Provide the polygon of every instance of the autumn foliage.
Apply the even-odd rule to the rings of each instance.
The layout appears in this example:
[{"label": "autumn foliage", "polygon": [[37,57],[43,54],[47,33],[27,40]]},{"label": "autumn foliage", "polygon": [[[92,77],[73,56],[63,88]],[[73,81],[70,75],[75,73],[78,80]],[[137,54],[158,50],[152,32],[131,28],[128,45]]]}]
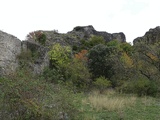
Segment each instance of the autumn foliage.
[{"label": "autumn foliage", "polygon": [[75,54],[75,58],[81,61],[87,61],[88,59],[86,56],[88,52],[87,50],[81,50],[79,53]]},{"label": "autumn foliage", "polygon": [[27,40],[33,39],[34,40],[38,42],[43,45],[45,44],[46,40],[47,39],[45,34],[41,31],[32,31],[34,32],[30,32],[27,36]]}]

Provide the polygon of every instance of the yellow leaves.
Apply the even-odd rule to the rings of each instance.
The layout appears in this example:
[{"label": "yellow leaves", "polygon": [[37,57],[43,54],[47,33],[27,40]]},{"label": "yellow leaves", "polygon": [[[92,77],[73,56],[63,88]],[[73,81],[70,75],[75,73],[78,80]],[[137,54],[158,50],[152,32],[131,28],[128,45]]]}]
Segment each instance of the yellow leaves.
[{"label": "yellow leaves", "polygon": [[123,52],[121,58],[122,62],[126,65],[124,66],[131,68],[129,67],[133,67],[133,60],[128,56],[126,52]]},{"label": "yellow leaves", "polygon": [[154,55],[153,54],[148,52],[148,53],[145,54],[151,59],[157,62],[158,61],[158,57]]},{"label": "yellow leaves", "polygon": [[58,43],[56,44],[52,47],[51,51],[49,51],[49,55],[51,60],[56,64],[62,66],[63,66],[69,62],[69,58],[71,54],[71,48],[67,46],[62,46]]}]

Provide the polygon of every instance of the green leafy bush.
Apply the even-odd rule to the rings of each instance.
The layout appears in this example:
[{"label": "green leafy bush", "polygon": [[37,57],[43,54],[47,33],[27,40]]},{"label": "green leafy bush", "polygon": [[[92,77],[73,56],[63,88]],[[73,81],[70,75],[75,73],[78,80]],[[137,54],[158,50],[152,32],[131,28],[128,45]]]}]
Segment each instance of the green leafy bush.
[{"label": "green leafy bush", "polygon": [[46,83],[44,79],[35,78],[31,73],[24,70],[25,71],[19,71],[15,74],[10,75],[10,77],[6,78],[0,78],[0,89],[1,87],[0,96],[0,119],[3,120],[7,119],[8,120],[55,120],[67,118],[70,119],[77,119],[79,111],[78,110],[76,105],[80,105],[80,99],[77,99],[77,95],[76,95],[71,91],[66,89],[66,87],[62,85],[54,85],[47,82]]},{"label": "green leafy bush", "polygon": [[134,86],[135,88],[135,92],[140,96],[147,95],[147,93],[150,87],[150,81],[149,80],[144,78],[141,78],[135,82],[135,86]]},{"label": "green leafy bush", "polygon": [[103,37],[101,36],[93,36],[89,39],[88,44],[90,47],[91,48],[96,45],[101,44],[105,44],[105,41]]},{"label": "green leafy bush", "polygon": [[71,48],[68,46],[62,46],[58,43],[56,43],[56,44],[52,46],[51,50],[49,52],[49,56],[51,61],[51,65],[55,66],[53,67],[60,66],[58,67],[63,67],[70,62],[71,54]]},{"label": "green leafy bush", "polygon": [[[33,119],[40,119],[42,115],[42,109],[40,100],[39,96],[43,97],[41,96],[44,94],[43,89],[44,91],[44,86],[39,84],[38,81],[34,80],[30,77],[26,77],[31,75],[26,71],[24,71],[25,73],[20,72],[16,74],[11,75],[10,77],[5,79],[1,79],[0,83],[2,84],[1,91],[2,89],[3,93],[1,96],[2,102],[1,111],[3,107],[3,111],[2,116],[5,118],[7,116],[9,120],[12,119],[26,120]],[[39,87],[34,87],[37,86]]]},{"label": "green leafy bush", "polygon": [[41,34],[37,37],[36,42],[37,40],[40,44],[45,45],[47,37],[46,36],[43,32],[42,34]]},{"label": "green leafy bush", "polygon": [[74,58],[73,61],[71,61],[68,65],[67,67],[66,65],[65,78],[68,80],[66,80],[68,85],[69,85],[75,90],[73,91],[78,90],[83,90],[87,89],[88,85],[89,87],[90,80],[90,76],[91,76],[88,69],[83,62],[84,61],[77,60],[79,59]]},{"label": "green leafy bush", "polygon": [[103,76],[100,76],[98,79],[97,77],[93,83],[97,89],[98,88],[100,90],[100,94],[101,93],[106,89],[110,87],[111,87],[111,82]]},{"label": "green leafy bush", "polygon": [[55,83],[56,84],[60,82],[60,81],[64,81],[64,76],[61,72],[60,68],[52,68],[46,67],[43,72],[42,77],[42,78],[46,79],[44,80],[50,83]]},{"label": "green leafy bush", "polygon": [[158,91],[158,85],[155,83],[157,82],[151,81],[148,79],[144,77],[140,77],[136,80],[135,80],[124,82],[121,88],[121,90],[125,93],[134,93],[138,95],[139,96],[149,95],[152,96],[156,96]]}]

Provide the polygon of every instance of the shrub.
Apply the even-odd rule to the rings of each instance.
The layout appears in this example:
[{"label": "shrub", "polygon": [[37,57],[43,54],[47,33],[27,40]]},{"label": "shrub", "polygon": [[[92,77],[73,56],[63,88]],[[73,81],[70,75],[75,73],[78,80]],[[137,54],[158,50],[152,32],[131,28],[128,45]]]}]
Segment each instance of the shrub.
[{"label": "shrub", "polygon": [[97,89],[98,88],[100,90],[100,94],[101,93],[106,89],[111,86],[111,82],[104,77],[102,76],[101,75],[98,79],[97,77],[93,83]]},{"label": "shrub", "polygon": [[115,47],[120,48],[120,41],[116,40],[113,40],[107,43],[108,48],[109,47]]},{"label": "shrub", "polygon": [[70,62],[71,54],[71,48],[68,46],[62,46],[58,43],[56,43],[56,44],[52,46],[51,50],[49,52],[49,56],[51,61],[51,65],[54,67],[60,66],[58,67],[63,67]]},{"label": "shrub", "polygon": [[152,96],[156,96],[158,91],[158,85],[155,83],[157,82],[151,81],[148,79],[144,77],[140,77],[136,80],[135,80],[124,82],[124,83],[121,88],[122,91],[126,93],[134,93],[138,95],[139,96],[149,95]]},{"label": "shrub", "polygon": [[64,81],[64,76],[61,72],[59,68],[52,68],[52,69],[48,67],[46,67],[43,72],[42,77],[42,78],[46,80],[47,82],[52,83],[58,84],[60,81]]},{"label": "shrub", "polygon": [[1,87],[0,96],[0,119],[5,120],[3,119],[12,120],[53,120],[64,119],[64,117],[68,118],[69,119],[77,119],[79,111],[76,105],[80,105],[80,101],[76,98],[79,97],[72,92],[72,91],[66,89],[66,87],[61,85],[54,85],[44,81],[43,79],[39,80],[39,78],[35,78],[32,74],[26,71],[19,71],[15,74],[12,74],[10,77],[6,78],[0,78],[0,89]]},{"label": "shrub", "polygon": [[88,44],[90,47],[90,48],[96,45],[101,44],[105,44],[105,41],[103,37],[101,36],[93,36],[89,39]]},{"label": "shrub", "polygon": [[[18,119],[22,120],[35,119],[40,119],[42,115],[42,109],[39,96],[41,96],[42,98],[44,87],[44,86],[39,84],[37,80],[31,81],[34,80],[30,77],[26,77],[31,75],[28,75],[30,74],[26,72],[28,71],[24,71],[25,73],[20,72],[16,74],[11,75],[10,77],[5,79],[1,79],[0,84],[1,82],[2,86],[1,90],[3,91],[3,95],[1,95],[2,100],[3,99],[2,103],[4,105],[0,107],[3,107],[3,111],[2,115],[5,119]],[[6,116],[9,118],[5,118]],[[27,75],[24,75],[25,74]],[[38,87],[35,87],[36,86]],[[2,111],[2,108],[1,109]]]},{"label": "shrub", "polygon": [[88,69],[83,62],[84,61],[80,61],[79,59],[74,58],[72,62],[70,62],[66,68],[67,68],[65,72],[65,77],[67,80],[67,84],[70,85],[71,85],[71,86],[75,92],[76,89],[77,90],[84,90],[89,86],[90,80],[90,74]]},{"label": "shrub", "polygon": [[41,31],[33,31],[35,32],[31,32],[27,35],[27,39],[32,39],[38,42],[42,45],[45,45],[47,38],[45,34],[46,33],[44,33]]},{"label": "shrub", "polygon": [[147,92],[147,94],[151,96],[156,97],[156,96],[159,97],[158,92],[159,94],[159,83],[155,82],[156,81],[151,81],[149,86],[150,86]]},{"label": "shrub", "polygon": [[150,81],[149,80],[144,78],[141,78],[135,82],[135,91],[139,96],[146,95],[147,95],[147,91],[149,90],[150,86]]},{"label": "shrub", "polygon": [[87,62],[88,60],[87,55],[88,51],[86,50],[81,50],[79,53],[75,54],[75,58],[78,60],[82,61],[83,62]]},{"label": "shrub", "polygon": [[133,53],[133,46],[130,45],[132,44],[126,43],[121,43],[120,47],[121,47],[123,51],[130,55]]},{"label": "shrub", "polygon": [[29,50],[25,51],[23,51],[16,57],[18,58],[20,67],[23,68],[29,67],[29,63],[33,61],[32,54],[33,53]]}]

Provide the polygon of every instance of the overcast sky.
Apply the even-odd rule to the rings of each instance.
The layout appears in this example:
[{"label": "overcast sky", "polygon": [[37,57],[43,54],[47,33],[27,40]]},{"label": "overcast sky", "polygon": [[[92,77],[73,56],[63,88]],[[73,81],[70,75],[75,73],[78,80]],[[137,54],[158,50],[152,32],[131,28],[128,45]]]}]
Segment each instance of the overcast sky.
[{"label": "overcast sky", "polygon": [[81,26],[92,25],[98,31],[105,31],[111,33],[119,32],[123,32],[126,36],[127,42],[132,42],[135,37],[142,36],[151,28],[155,28],[156,26],[160,26],[160,0],[0,0],[0,30],[4,31],[13,35],[17,36],[19,39],[24,40],[26,35],[30,32],[36,30],[57,30],[61,33],[65,33],[72,30],[76,26]]}]

